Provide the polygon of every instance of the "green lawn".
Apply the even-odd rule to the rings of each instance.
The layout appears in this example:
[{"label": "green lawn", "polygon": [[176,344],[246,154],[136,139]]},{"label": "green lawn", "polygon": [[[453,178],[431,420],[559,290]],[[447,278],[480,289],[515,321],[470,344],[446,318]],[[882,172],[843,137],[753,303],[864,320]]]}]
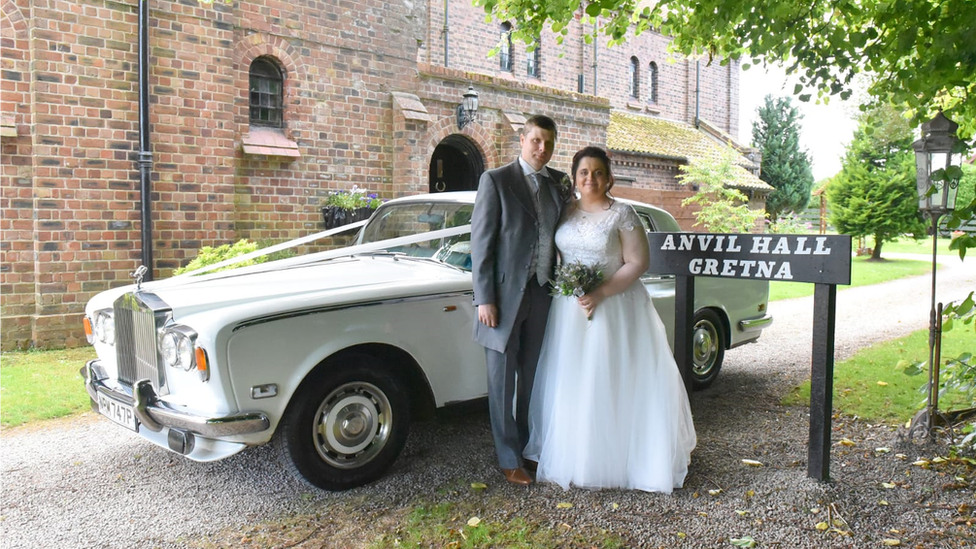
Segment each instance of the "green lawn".
[{"label": "green lawn", "polygon": [[[923,260],[891,259],[876,262],[868,261],[866,257],[857,257],[852,260],[851,285],[838,286],[839,291],[847,288],[875,284],[908,276],[913,276],[931,273],[931,262]],[[772,281],[770,285],[769,301],[813,295],[815,285],[808,283]]]},{"label": "green lawn", "polygon": [[5,428],[33,421],[61,417],[89,409],[89,399],[79,371],[88,360],[95,358],[94,348],[82,347],[76,349],[18,352],[4,352],[0,356],[0,425]]},{"label": "green lawn", "polygon": [[[932,249],[932,240],[930,236],[927,236],[919,241],[909,237],[902,237],[892,242],[884,242],[881,252],[883,259],[887,253],[905,253],[926,255],[931,257]],[[948,249],[951,238],[941,237],[937,241],[937,255],[958,255],[958,251],[952,251]],[[873,246],[874,238],[866,238],[866,243],[869,247]]]},{"label": "green lawn", "polygon": [[[928,329],[923,329],[902,338],[881,343],[862,349],[849,359],[835,365],[833,407],[844,414],[863,418],[868,421],[883,421],[891,423],[905,423],[922,407],[927,395],[919,390],[927,381],[927,375],[907,376],[898,365],[900,361],[915,362],[928,360]],[[959,325],[956,329],[943,334],[942,349],[943,365],[946,357],[955,357],[964,352],[971,352],[976,346],[976,334],[971,327]],[[976,406],[971,399],[959,394],[940,397],[939,410],[956,410]],[[810,382],[806,381],[783,399],[784,404],[794,405],[798,404],[809,405]]]}]

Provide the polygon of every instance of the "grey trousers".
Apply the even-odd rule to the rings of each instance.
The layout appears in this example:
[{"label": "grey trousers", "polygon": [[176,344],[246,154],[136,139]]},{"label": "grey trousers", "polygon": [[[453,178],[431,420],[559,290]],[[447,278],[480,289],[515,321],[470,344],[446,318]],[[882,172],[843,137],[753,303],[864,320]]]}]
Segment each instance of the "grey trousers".
[{"label": "grey trousers", "polygon": [[504,353],[486,348],[488,382],[489,410],[494,442],[500,467],[504,469],[513,469],[523,465],[522,452],[529,439],[528,420],[529,403],[551,302],[547,287],[540,286],[533,276],[526,287],[506,349]]}]

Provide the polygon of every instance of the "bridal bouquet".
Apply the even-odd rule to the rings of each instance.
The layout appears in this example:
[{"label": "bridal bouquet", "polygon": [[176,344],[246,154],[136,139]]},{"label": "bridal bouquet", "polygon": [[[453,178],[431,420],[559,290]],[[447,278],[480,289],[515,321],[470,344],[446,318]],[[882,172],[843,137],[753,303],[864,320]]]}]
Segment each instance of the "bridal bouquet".
[{"label": "bridal bouquet", "polygon": [[602,265],[587,265],[578,261],[570,263],[563,263],[556,267],[556,279],[550,281],[552,287],[551,296],[571,296],[579,298],[599,286],[603,280]]}]

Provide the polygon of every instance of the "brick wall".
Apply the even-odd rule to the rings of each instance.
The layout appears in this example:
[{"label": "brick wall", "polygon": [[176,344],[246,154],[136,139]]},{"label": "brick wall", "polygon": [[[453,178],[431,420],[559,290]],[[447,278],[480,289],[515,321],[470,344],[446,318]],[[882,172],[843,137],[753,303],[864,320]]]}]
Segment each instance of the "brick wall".
[{"label": "brick wall", "polygon": [[[551,35],[542,37],[541,78],[525,77],[526,47],[514,45],[513,73],[498,71],[498,59],[485,57],[498,38],[497,23],[485,23],[483,12],[465,0],[450,0],[449,67],[443,67],[443,1],[405,4],[365,0],[337,4],[312,1],[243,0],[233,3],[159,0],[150,4],[150,71],[154,276],[161,279],[189,261],[200,247],[243,239],[279,241],[322,229],[320,206],[330,190],[364,187],[386,198],[427,191],[427,168],[434,148],[447,136],[461,133],[482,153],[486,169],[511,161],[518,154],[518,138],[511,114],[549,113],[561,129],[553,166],[568,171],[573,152],[586,144],[604,144],[610,109],[644,108],[646,113],[689,121],[689,62],[667,63],[665,37],[648,32],[626,47],[598,51],[598,96],[593,96],[593,50],[579,39],[585,28],[574,26],[561,47]],[[128,275],[141,261],[141,227],[138,151],[137,0],[0,0],[2,80],[1,114],[16,121],[17,135],[1,137],[0,188],[0,310],[3,348],[76,345],[84,341],[80,322],[84,305],[93,294],[129,281]],[[285,136],[297,144],[301,158],[247,155],[240,147],[249,130],[248,68],[260,56],[271,56],[284,71]],[[660,69],[658,106],[629,107],[620,78],[635,51],[644,65],[654,60]],[[702,71],[709,121],[735,134],[732,96],[722,93],[732,74],[717,66]],[[453,110],[471,82],[479,91],[482,108],[478,122],[457,131]],[[393,106],[392,92],[415,95],[426,107],[428,120],[406,120]],[[673,166],[641,172],[641,183],[667,185]],[[576,93],[580,73],[586,78],[585,94]]]}]

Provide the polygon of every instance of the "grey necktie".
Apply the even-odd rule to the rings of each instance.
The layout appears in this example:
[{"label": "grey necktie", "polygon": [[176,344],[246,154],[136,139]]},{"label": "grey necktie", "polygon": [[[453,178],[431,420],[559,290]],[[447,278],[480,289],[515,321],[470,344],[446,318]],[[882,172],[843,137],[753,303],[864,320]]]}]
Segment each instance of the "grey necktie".
[{"label": "grey necktie", "polygon": [[537,279],[540,285],[546,285],[552,272],[554,260],[554,250],[553,237],[556,209],[551,199],[544,183],[544,177],[537,173],[533,173],[530,177],[535,185],[536,202],[539,224],[537,251],[536,272]]}]

